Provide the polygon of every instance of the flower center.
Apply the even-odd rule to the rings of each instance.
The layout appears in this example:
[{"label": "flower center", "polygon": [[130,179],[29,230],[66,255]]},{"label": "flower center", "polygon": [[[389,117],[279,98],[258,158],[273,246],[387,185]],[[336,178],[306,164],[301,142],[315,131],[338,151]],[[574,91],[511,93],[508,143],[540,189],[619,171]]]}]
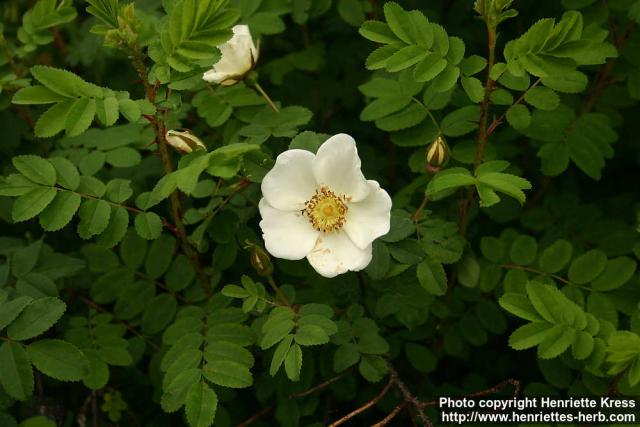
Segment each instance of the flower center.
[{"label": "flower center", "polygon": [[327,233],[340,230],[345,223],[348,209],[346,203],[349,199],[344,196],[337,195],[326,187],[323,186],[316,190],[315,195],[305,203],[305,207],[301,213],[306,216],[314,229]]}]

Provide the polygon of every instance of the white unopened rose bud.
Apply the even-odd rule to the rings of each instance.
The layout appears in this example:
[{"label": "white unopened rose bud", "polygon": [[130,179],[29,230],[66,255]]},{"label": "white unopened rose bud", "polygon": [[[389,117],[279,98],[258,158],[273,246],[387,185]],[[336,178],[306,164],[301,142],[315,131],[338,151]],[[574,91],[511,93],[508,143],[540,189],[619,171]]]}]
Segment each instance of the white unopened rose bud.
[{"label": "white unopened rose bud", "polygon": [[169,144],[170,145],[179,151],[185,153],[189,153],[195,150],[205,150],[206,152],[206,147],[203,142],[189,131],[187,130],[183,131],[171,130],[166,131],[166,139]]},{"label": "white unopened rose bud", "polygon": [[253,69],[258,58],[258,50],[254,44],[248,25],[237,25],[233,27],[233,37],[225,43],[219,46],[222,56],[220,60],[214,65],[212,69],[204,73],[203,79],[208,82],[218,84],[225,86],[230,86],[240,81]]}]

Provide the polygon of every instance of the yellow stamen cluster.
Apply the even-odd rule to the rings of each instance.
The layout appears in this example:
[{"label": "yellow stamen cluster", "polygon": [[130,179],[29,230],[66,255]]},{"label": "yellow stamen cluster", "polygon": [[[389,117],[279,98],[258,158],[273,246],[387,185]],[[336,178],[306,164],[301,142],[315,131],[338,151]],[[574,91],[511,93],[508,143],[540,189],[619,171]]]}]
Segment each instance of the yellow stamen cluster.
[{"label": "yellow stamen cluster", "polygon": [[346,203],[350,200],[344,196],[340,196],[323,186],[316,190],[315,195],[305,203],[305,207],[301,213],[308,218],[314,229],[327,233],[340,230],[345,225],[348,208]]}]

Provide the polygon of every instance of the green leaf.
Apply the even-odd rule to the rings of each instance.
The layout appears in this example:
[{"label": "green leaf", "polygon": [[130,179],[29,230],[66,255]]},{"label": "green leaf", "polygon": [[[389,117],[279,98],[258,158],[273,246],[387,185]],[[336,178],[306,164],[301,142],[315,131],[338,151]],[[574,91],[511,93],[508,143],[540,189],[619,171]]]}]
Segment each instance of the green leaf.
[{"label": "green leaf", "polygon": [[21,296],[11,300],[0,303],[0,330],[4,329],[7,326],[17,317],[32,300],[32,298],[27,296]]},{"label": "green leaf", "polygon": [[65,129],[67,116],[74,104],[74,100],[66,100],[52,106],[39,117],[36,123],[34,132],[37,137],[44,138],[52,137]]},{"label": "green leaf", "polygon": [[110,248],[114,246],[122,240],[127,232],[129,221],[129,215],[126,209],[122,207],[113,207],[112,210],[108,226],[98,238],[97,243],[105,247]]},{"label": "green leaf", "polygon": [[481,101],[484,97],[484,88],[481,81],[474,77],[461,77],[461,83],[463,88],[471,101],[477,103]]},{"label": "green leaf", "polygon": [[555,110],[560,104],[560,99],[558,95],[552,90],[548,88],[544,87],[537,86],[530,89],[526,92],[524,96],[524,100],[529,104],[539,109],[544,110]]},{"label": "green leaf", "polygon": [[37,369],[43,373],[51,377],[61,381],[79,381],[88,373],[89,365],[87,358],[84,355],[77,347],[65,341],[54,339],[46,339],[31,343],[26,349],[32,362]]},{"label": "green leaf", "polygon": [[215,419],[218,400],[216,393],[203,381],[192,385],[187,395],[185,403],[185,411],[188,422],[191,427],[207,427],[212,425]]},{"label": "green leaf", "polygon": [[338,3],[337,9],[340,16],[344,21],[355,27],[357,27],[361,25],[365,19],[365,12],[362,5],[360,1],[356,0],[345,0]]},{"label": "green leaf", "polygon": [[53,200],[56,196],[57,192],[53,187],[38,187],[19,197],[14,203],[12,209],[12,219],[16,222],[20,222],[28,220],[34,217],[44,210]]},{"label": "green leaf", "polygon": [[414,43],[409,29],[413,27],[413,22],[408,12],[405,11],[401,6],[394,2],[386,2],[384,5],[384,15],[390,29],[399,39],[408,44]]},{"label": "green leaf", "polygon": [[514,241],[510,250],[510,257],[513,262],[520,265],[529,265],[536,259],[537,253],[537,241],[533,237],[525,235],[519,235]]},{"label": "green leaf", "polygon": [[439,192],[475,184],[476,180],[467,169],[461,168],[451,168],[437,174],[429,183],[427,187],[426,194],[427,196],[431,196]]},{"label": "green leaf", "polygon": [[429,258],[427,258],[417,266],[417,275],[420,285],[428,292],[433,295],[440,296],[445,295],[447,288],[447,278],[444,270],[441,264]]},{"label": "green leaf", "polygon": [[41,213],[39,219],[40,224],[46,231],[57,231],[61,229],[69,223],[79,208],[81,201],[81,197],[77,193],[60,191],[57,194],[54,199]]},{"label": "green leaf", "polygon": [[275,376],[278,371],[283,363],[286,357],[293,342],[294,335],[288,335],[282,339],[276,348],[273,355],[270,365],[269,372],[271,376]]},{"label": "green leaf", "polygon": [[131,187],[131,181],[126,179],[113,179],[107,183],[105,196],[114,203],[122,203],[128,199],[133,195],[133,190]]},{"label": "green leaf", "polygon": [[162,229],[162,222],[159,216],[152,212],[143,212],[136,215],[135,220],[135,229],[139,236],[143,238],[148,240],[152,240],[156,239],[161,235]]},{"label": "green leaf", "polygon": [[30,68],[31,74],[42,84],[51,90],[65,97],[74,98],[82,96],[102,98],[102,90],[98,87],[86,82],[78,76],[68,71],[47,66],[36,65]]},{"label": "green leaf", "polygon": [[218,341],[207,346],[204,355],[205,360],[208,362],[219,360],[230,360],[239,363],[249,368],[253,367],[255,360],[251,352],[243,347],[241,345],[225,341]]},{"label": "green leaf", "polygon": [[531,184],[526,179],[510,174],[495,172],[487,173],[477,178],[478,183],[486,185],[492,189],[506,194],[514,198],[520,202],[520,204],[524,204],[526,197],[522,190],[531,188]]},{"label": "green leaf", "polygon": [[11,101],[13,104],[26,105],[49,104],[63,101],[68,98],[43,86],[36,85],[38,86],[33,86],[22,88],[17,92],[14,95]]},{"label": "green leaf", "polygon": [[53,165],[47,160],[37,156],[31,155],[20,155],[12,158],[12,162],[15,168],[27,178],[35,183],[47,186],[54,186],[56,182],[56,171]]},{"label": "green leaf", "polygon": [[105,161],[111,165],[115,167],[123,168],[128,167],[132,167],[140,163],[142,157],[138,151],[130,147],[121,147],[107,152],[106,155]]},{"label": "green leaf", "polygon": [[157,296],[149,302],[142,317],[142,332],[149,334],[154,334],[163,331],[173,319],[177,309],[177,301],[173,295],[165,293]]},{"label": "green leaf", "polygon": [[185,402],[189,391],[193,385],[200,382],[201,378],[201,370],[198,368],[190,368],[182,371],[164,388],[164,393],[161,400],[161,405],[163,410],[170,413],[178,410]]},{"label": "green leaf", "polygon": [[21,344],[7,341],[0,346],[0,383],[7,394],[18,400],[26,400],[33,394],[34,384],[33,373],[29,357]]},{"label": "green leaf", "polygon": [[576,338],[576,329],[562,325],[555,325],[539,346],[538,349],[538,356],[542,359],[550,359],[558,356],[568,349],[572,345]]},{"label": "green leaf", "polygon": [[108,226],[111,213],[111,208],[108,202],[104,200],[88,199],[83,202],[79,210],[79,216],[81,220],[78,226],[78,234],[84,239],[88,239],[103,232]]},{"label": "green leaf", "polygon": [[572,346],[572,353],[574,357],[578,360],[583,360],[587,358],[593,351],[594,347],[594,339],[592,335],[588,333],[583,331],[579,331],[574,342]]},{"label": "green leaf", "polygon": [[339,346],[336,351],[334,355],[333,363],[334,371],[338,373],[343,371],[354,365],[360,361],[360,354],[357,345],[352,343],[347,343]]},{"label": "green leaf", "polygon": [[7,334],[11,339],[20,341],[29,339],[41,334],[53,326],[60,318],[66,310],[66,304],[58,298],[52,297],[48,297],[32,301],[9,326],[7,330]]},{"label": "green leaf", "polygon": [[387,24],[379,21],[364,21],[359,30],[360,35],[374,42],[387,44],[390,43],[397,43],[399,40],[393,33]]},{"label": "green leaf", "polygon": [[68,160],[62,157],[53,157],[48,159],[50,163],[54,166],[56,174],[56,182],[62,187],[73,191],[77,189],[80,184],[80,175],[75,165]]},{"label": "green leaf", "polygon": [[423,48],[415,45],[410,45],[402,48],[393,54],[386,62],[386,69],[390,72],[397,72],[405,69],[419,62],[425,57],[426,53]]},{"label": "green leaf", "polygon": [[636,270],[637,265],[636,261],[628,257],[620,257],[608,260],[604,270],[591,284],[591,288],[598,291],[608,291],[619,288],[629,281],[633,276]]},{"label": "green leaf", "polygon": [[593,280],[603,272],[607,264],[607,258],[604,252],[597,250],[591,250],[574,259],[569,268],[568,277],[571,282],[580,285],[585,284]]},{"label": "green leaf", "polygon": [[544,341],[549,334],[553,331],[554,325],[547,322],[536,321],[522,326],[513,332],[509,338],[509,346],[516,350],[524,350],[538,345]]},{"label": "green leaf", "polygon": [[471,132],[478,128],[478,122],[480,118],[480,108],[477,106],[466,106],[452,112],[445,116],[441,123],[442,130],[445,135],[453,137],[461,136]]},{"label": "green leaf", "polygon": [[500,306],[507,311],[519,317],[532,322],[543,320],[538,313],[527,297],[527,296],[519,293],[507,292],[499,299]]},{"label": "green leaf", "polygon": [[245,388],[251,386],[253,383],[253,379],[249,370],[246,366],[235,361],[225,360],[215,360],[206,364],[206,365],[203,371],[205,378],[215,384],[226,387],[233,388]]},{"label": "green leaf", "polygon": [[543,251],[540,257],[539,263],[542,270],[549,273],[556,273],[562,270],[567,264],[571,258],[573,252],[573,248],[570,242],[562,239],[555,242]]},{"label": "green leaf", "polygon": [[430,53],[416,65],[414,72],[414,77],[417,82],[427,82],[432,80],[441,74],[447,66],[447,61],[440,54],[434,53]]},{"label": "green leaf", "polygon": [[561,74],[551,76],[543,77],[541,81],[546,86],[556,91],[564,93],[578,93],[584,91],[588,83],[588,78],[584,73],[577,71],[568,71]]},{"label": "green leaf", "polygon": [[285,358],[284,365],[285,363],[285,371],[288,378],[292,381],[298,381],[300,377],[300,374],[302,366],[302,350],[299,345],[294,343],[290,348]]},{"label": "green leaf", "polygon": [[296,324],[290,319],[285,318],[272,324],[267,327],[267,323],[262,327],[265,332],[262,338],[260,345],[263,350],[267,349],[274,345],[283,339],[292,331]]},{"label": "green leaf", "polygon": [[74,101],[67,114],[65,121],[65,126],[66,134],[70,136],[75,136],[79,135],[87,130],[93,121],[96,111],[96,101],[91,98],[79,98]]},{"label": "green leaf", "polygon": [[516,130],[523,130],[529,127],[531,120],[531,116],[529,111],[527,107],[521,104],[517,104],[510,107],[507,111],[506,118],[508,123]]},{"label": "green leaf", "polygon": [[306,324],[298,328],[295,335],[295,340],[299,345],[304,346],[311,346],[325,344],[329,342],[329,337],[323,328],[319,326],[311,324]]},{"label": "green leaf", "polygon": [[423,107],[413,103],[402,110],[386,117],[376,120],[376,126],[380,129],[386,131],[396,131],[412,127],[422,122],[426,118],[427,113]]},{"label": "green leaf", "polygon": [[130,99],[119,99],[119,111],[125,118],[131,122],[135,122],[139,120],[141,116],[141,112],[140,107],[136,102]]}]

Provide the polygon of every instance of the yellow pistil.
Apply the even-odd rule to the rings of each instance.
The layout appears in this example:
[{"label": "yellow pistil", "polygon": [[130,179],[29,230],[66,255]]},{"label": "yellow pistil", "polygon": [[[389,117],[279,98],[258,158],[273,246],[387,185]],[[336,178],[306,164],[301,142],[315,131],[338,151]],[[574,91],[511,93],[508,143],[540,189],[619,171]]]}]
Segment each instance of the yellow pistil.
[{"label": "yellow pistil", "polygon": [[314,229],[327,233],[340,230],[345,223],[348,207],[346,203],[349,199],[347,197],[337,195],[326,187],[322,187],[316,190],[315,194],[309,201],[305,202],[305,207],[301,213],[308,218]]}]

